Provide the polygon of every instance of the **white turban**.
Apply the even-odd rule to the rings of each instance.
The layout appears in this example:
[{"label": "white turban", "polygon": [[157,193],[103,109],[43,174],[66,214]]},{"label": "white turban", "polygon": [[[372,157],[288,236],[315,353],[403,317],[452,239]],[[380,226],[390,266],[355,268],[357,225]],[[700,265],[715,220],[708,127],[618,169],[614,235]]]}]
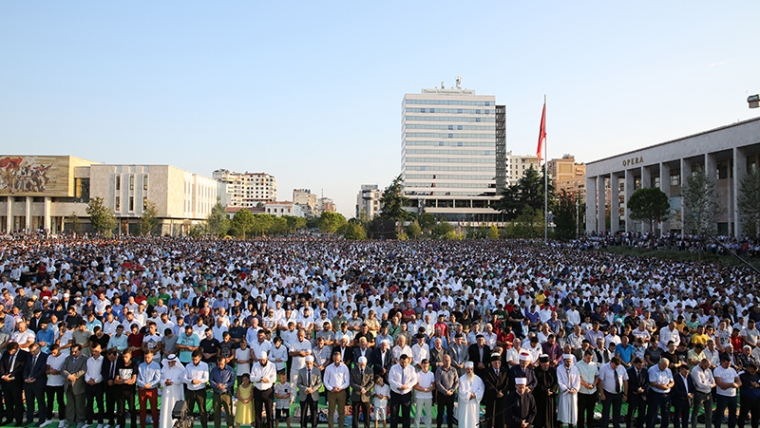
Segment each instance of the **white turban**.
[{"label": "white turban", "polygon": [[465,363],[465,368],[474,368],[474,363],[471,361],[469,361]]}]

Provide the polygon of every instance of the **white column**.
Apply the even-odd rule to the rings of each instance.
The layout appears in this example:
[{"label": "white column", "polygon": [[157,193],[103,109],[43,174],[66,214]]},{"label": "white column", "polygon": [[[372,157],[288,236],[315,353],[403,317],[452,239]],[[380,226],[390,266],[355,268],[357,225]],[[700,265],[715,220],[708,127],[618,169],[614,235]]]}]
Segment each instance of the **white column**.
[{"label": "white column", "polygon": [[606,233],[606,197],[605,176],[597,176],[597,202],[598,206],[597,217],[597,229],[600,234]]},{"label": "white column", "polygon": [[627,205],[628,201],[632,195],[634,191],[634,176],[632,170],[625,169],[624,199],[625,215],[624,214],[625,224],[625,228],[626,232],[635,232],[635,228],[630,217],[630,210]]},{"label": "white column", "polygon": [[610,213],[611,225],[610,230],[613,235],[619,231],[619,211],[620,206],[619,197],[619,178],[615,172],[610,175]]},{"label": "white column", "polygon": [[28,196],[26,198],[26,208],[25,227],[26,231],[31,230],[32,226],[32,204],[33,198]]},{"label": "white column", "polygon": [[[670,199],[671,195],[670,188],[670,175],[671,173],[669,164],[664,163],[660,163],[660,190]],[[665,221],[659,224],[661,236],[663,234],[669,233],[670,229],[670,221]]]},{"label": "white column", "polygon": [[743,148],[734,147],[733,150],[733,170],[732,172],[733,201],[732,205],[733,209],[733,221],[735,225],[734,232],[734,236],[739,239],[743,234],[738,205],[738,197],[740,193],[740,185],[741,181],[747,172],[747,159],[746,154]]},{"label": "white column", "polygon": [[597,222],[596,211],[597,207],[596,192],[596,177],[586,177],[586,232],[589,234],[597,232]]},{"label": "white column", "polygon": [[47,233],[51,233],[51,213],[50,215],[51,207],[51,197],[44,197],[44,208],[43,206],[44,213],[44,229]]},{"label": "white column", "polygon": [[[651,188],[651,173],[648,167],[642,165],[641,170],[641,188]],[[650,229],[649,224],[645,222],[642,222],[642,232],[652,232]]]},{"label": "white column", "polygon": [[14,199],[14,197],[8,194],[7,198],[6,221],[6,232],[9,233],[13,230],[13,211],[12,207]]},{"label": "white column", "polygon": [[[681,188],[683,189],[686,183],[688,178],[692,173],[692,168],[691,161],[687,159],[680,159],[681,166],[681,170],[680,174],[681,178]],[[681,226],[682,234],[686,234],[685,215],[686,213],[684,208],[683,197],[683,190],[681,192]]]}]

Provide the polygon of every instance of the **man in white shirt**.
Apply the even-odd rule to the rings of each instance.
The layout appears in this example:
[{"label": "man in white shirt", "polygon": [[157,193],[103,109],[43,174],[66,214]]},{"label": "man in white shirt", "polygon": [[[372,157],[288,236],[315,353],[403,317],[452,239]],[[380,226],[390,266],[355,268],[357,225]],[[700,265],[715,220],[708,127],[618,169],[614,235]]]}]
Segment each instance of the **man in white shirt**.
[{"label": "man in white shirt", "polygon": [[[273,388],[277,375],[275,364],[268,360],[268,355],[265,351],[259,355],[259,361],[253,365],[250,376],[254,386],[254,414],[260,416],[256,418],[256,427],[260,428],[264,425],[271,428],[274,421],[273,392]],[[266,416],[266,423],[262,424],[261,416],[263,406]]]},{"label": "man in white shirt", "polygon": [[612,419],[614,428],[619,428],[619,422],[621,415],[621,406],[624,398],[627,402],[628,386],[628,373],[622,365],[619,357],[612,357],[608,363],[601,366],[599,373],[599,379],[601,387],[600,391],[600,397],[603,406],[602,411],[602,420],[601,424],[604,428],[609,426],[609,417],[610,405],[612,408]]},{"label": "man in white shirt", "polygon": [[421,370],[422,366],[422,361],[429,359],[430,355],[429,345],[425,343],[426,336],[420,333],[415,336],[417,342],[412,347],[412,361],[415,368]]},{"label": "man in white shirt", "polygon": [[299,329],[296,334],[297,339],[289,344],[288,340],[284,339],[284,344],[288,349],[291,360],[288,366],[291,367],[290,376],[290,381],[292,385],[298,385],[298,376],[301,369],[305,367],[305,357],[306,357],[312,354],[312,349],[311,342],[305,339],[305,330]]},{"label": "man in white shirt", "polygon": [[258,329],[257,337],[255,341],[250,343],[249,345],[251,348],[252,361],[255,362],[259,360],[260,356],[264,353],[269,353],[272,347],[272,345],[270,341],[266,339],[266,332],[262,329]]},{"label": "man in white shirt", "polygon": [[680,334],[676,327],[676,322],[670,322],[668,326],[663,327],[660,331],[659,346],[664,352],[668,351],[668,344],[671,340],[675,344],[676,348],[680,342]]},{"label": "man in white shirt", "polygon": [[709,359],[705,358],[696,366],[691,370],[691,375],[694,386],[693,409],[691,420],[692,428],[696,428],[697,419],[701,409],[705,410],[705,428],[711,428],[712,424],[712,411],[713,407],[712,390],[716,385],[713,373],[711,369],[711,363]]},{"label": "man in white shirt", "polygon": [[421,371],[417,373],[417,383],[414,387],[415,393],[415,428],[419,428],[422,414],[424,410],[426,421],[426,428],[432,428],[432,417],[431,413],[433,394],[432,392],[435,388],[435,374],[429,370],[430,365],[427,359],[423,359],[420,364]]},{"label": "man in white shirt", "polygon": [[647,397],[647,428],[654,428],[659,411],[663,421],[669,421],[670,415],[670,392],[675,384],[672,372],[669,367],[669,360],[665,358],[661,358],[656,366],[648,368],[649,386],[649,391]]},{"label": "man in white shirt", "polygon": [[202,361],[202,352],[199,348],[192,352],[191,363],[185,367],[186,373],[185,402],[186,400],[189,412],[193,413],[196,402],[199,408],[201,424],[202,428],[207,428],[208,424],[208,417],[206,409],[207,385],[210,375],[207,363]]},{"label": "man in white shirt", "polygon": [[[736,427],[737,418],[737,390],[742,384],[740,379],[737,373],[731,364],[731,359],[724,353],[720,358],[720,366],[715,368],[713,372],[716,386],[716,407],[715,411],[717,415],[723,415],[727,407],[729,412],[728,424],[730,428]],[[715,422],[715,428],[720,428],[722,421],[722,417],[719,417]]]},{"label": "man in white shirt", "polygon": [[324,378],[324,385],[327,392],[328,406],[328,424],[329,428],[333,428],[334,422],[334,413],[337,406],[338,414],[339,427],[344,427],[345,415],[345,405],[347,397],[347,389],[350,384],[350,374],[348,368],[341,360],[341,353],[335,350],[332,355],[333,364],[331,364],[325,369]]},{"label": "man in white shirt", "polygon": [[399,419],[398,412],[402,411],[403,428],[410,428],[411,423],[410,414],[411,400],[413,387],[417,384],[417,375],[415,369],[409,365],[409,357],[405,354],[400,354],[398,363],[391,367],[388,377],[391,391],[391,400],[390,404],[391,410],[391,428],[398,428],[398,423]]},{"label": "man in white shirt", "polygon": [[98,427],[102,428],[103,423],[103,419],[106,413],[104,406],[104,395],[105,391],[102,374],[102,367],[104,359],[101,353],[102,350],[100,344],[94,344],[91,348],[91,357],[87,359],[86,366],[86,371],[84,376],[85,382],[86,406],[87,424],[92,426],[94,417],[94,401],[97,401],[98,411]]}]

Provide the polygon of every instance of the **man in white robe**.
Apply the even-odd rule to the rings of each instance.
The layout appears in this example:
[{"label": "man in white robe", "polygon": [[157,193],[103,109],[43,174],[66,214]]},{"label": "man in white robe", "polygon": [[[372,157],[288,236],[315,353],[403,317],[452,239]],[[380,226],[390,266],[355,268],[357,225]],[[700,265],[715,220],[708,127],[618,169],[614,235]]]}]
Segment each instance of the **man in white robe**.
[{"label": "man in white robe", "polygon": [[159,427],[169,427],[173,426],[172,411],[176,402],[184,399],[185,368],[178,360],[175,354],[171,354],[164,360],[161,375],[162,398],[160,416],[160,422]]},{"label": "man in white robe", "polygon": [[578,413],[578,391],[580,387],[580,373],[578,369],[574,364],[574,356],[571,354],[563,354],[563,366],[557,368],[557,376],[559,387],[558,416],[558,422],[567,424],[571,427],[577,423]]},{"label": "man in white robe", "polygon": [[457,411],[458,425],[461,428],[476,428],[480,421],[480,403],[483,397],[485,390],[484,384],[480,377],[474,374],[474,365],[472,361],[465,364],[465,374],[460,377],[458,400],[458,413]]}]

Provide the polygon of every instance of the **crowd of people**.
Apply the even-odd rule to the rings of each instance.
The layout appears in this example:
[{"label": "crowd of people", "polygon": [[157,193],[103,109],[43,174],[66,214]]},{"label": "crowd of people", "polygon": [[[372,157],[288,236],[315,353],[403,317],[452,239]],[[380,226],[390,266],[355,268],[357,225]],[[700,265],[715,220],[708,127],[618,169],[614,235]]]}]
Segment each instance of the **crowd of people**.
[{"label": "crowd of people", "polygon": [[215,427],[250,426],[273,428],[296,417],[302,428],[316,428],[319,418],[318,402],[327,401],[327,426],[344,425],[349,415],[353,426],[410,426],[514,428],[592,427],[595,407],[601,403],[601,426],[636,428],[696,427],[698,422],[719,428],[726,418],[729,428],[760,423],[758,276],[748,269],[698,262],[672,262],[588,251],[561,245],[535,245],[526,241],[397,242],[279,239],[245,241],[156,238],[92,239],[27,237],[0,240],[0,385],[2,389],[1,423],[47,426],[58,416],[60,426],[118,427],[141,426],[171,427],[173,404],[183,400],[206,428],[211,418]]}]

